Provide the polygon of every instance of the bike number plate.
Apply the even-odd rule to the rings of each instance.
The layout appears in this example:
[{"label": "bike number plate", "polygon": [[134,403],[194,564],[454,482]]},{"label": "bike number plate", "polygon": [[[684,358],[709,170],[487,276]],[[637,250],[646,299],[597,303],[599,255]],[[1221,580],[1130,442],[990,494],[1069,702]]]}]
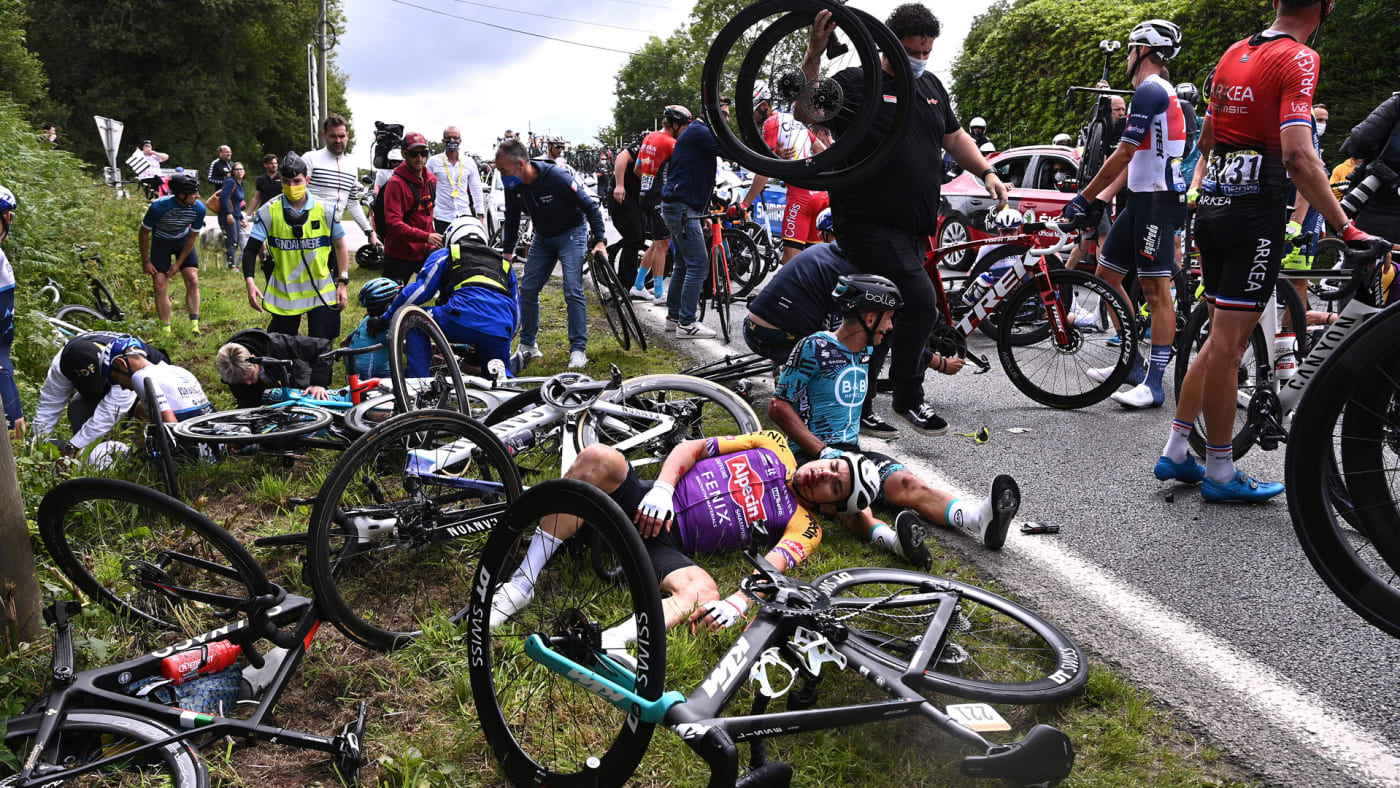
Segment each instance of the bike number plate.
[{"label": "bike number plate", "polygon": [[952,719],[973,731],[980,733],[1010,731],[1012,726],[990,705],[985,703],[968,703],[966,704],[951,704],[946,707],[946,712]]}]

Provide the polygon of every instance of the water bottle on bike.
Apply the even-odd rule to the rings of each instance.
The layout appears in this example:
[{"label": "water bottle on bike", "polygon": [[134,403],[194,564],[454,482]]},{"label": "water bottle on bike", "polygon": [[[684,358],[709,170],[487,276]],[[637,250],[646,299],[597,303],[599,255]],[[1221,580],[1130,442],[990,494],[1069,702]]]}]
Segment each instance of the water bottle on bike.
[{"label": "water bottle on bike", "polygon": [[964,302],[969,306],[971,306],[978,302],[981,298],[996,281],[996,276],[990,271],[985,271],[966,288],[963,295]]}]

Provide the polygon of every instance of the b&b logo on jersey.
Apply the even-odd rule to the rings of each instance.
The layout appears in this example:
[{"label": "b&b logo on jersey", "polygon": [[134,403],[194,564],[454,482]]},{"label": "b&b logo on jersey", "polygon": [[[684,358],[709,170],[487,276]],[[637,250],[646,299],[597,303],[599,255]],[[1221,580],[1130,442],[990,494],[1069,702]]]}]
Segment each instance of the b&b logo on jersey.
[{"label": "b&b logo on jersey", "polygon": [[751,522],[767,519],[762,495],[763,489],[761,485],[756,485],[756,474],[747,455],[739,454],[724,458],[724,464],[729,473],[728,485],[731,498],[744,510],[746,521]]}]

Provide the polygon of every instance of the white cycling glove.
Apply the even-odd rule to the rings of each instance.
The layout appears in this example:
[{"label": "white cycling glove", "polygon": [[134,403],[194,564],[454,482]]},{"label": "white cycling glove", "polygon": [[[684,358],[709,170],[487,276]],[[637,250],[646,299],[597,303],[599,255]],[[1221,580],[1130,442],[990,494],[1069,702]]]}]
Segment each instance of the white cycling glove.
[{"label": "white cycling glove", "polygon": [[674,487],[667,483],[657,480],[643,498],[638,510],[643,517],[651,517],[664,522],[668,522],[674,517],[674,506],[673,501]]},{"label": "white cycling glove", "polygon": [[707,602],[702,606],[708,611],[709,617],[723,628],[727,628],[744,619],[745,614],[749,606],[749,599],[741,592],[737,592],[724,599]]}]

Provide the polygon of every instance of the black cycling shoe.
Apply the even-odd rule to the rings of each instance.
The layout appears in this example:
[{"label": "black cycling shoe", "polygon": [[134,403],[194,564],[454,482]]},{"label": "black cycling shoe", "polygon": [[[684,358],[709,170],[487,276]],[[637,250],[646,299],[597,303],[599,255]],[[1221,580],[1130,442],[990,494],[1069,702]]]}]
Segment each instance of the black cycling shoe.
[{"label": "black cycling shoe", "polygon": [[1019,488],[1014,478],[1009,475],[997,475],[992,484],[991,499],[992,509],[990,522],[984,524],[982,540],[986,549],[999,550],[1004,544],[1010,523],[1019,509],[1021,498]]},{"label": "black cycling shoe", "polygon": [[896,406],[893,410],[894,415],[911,426],[916,431],[927,436],[939,436],[946,435],[949,431],[949,426],[946,421],[937,415],[930,406],[921,402],[917,408],[903,408]]},{"label": "black cycling shoe", "polygon": [[923,518],[913,510],[907,509],[900,512],[895,519],[895,528],[904,557],[915,567],[926,571],[932,568],[932,555],[925,542],[926,527]]},{"label": "black cycling shoe", "polygon": [[868,416],[863,416],[860,420],[860,435],[886,439],[898,438],[899,432],[897,428],[873,414]]}]

